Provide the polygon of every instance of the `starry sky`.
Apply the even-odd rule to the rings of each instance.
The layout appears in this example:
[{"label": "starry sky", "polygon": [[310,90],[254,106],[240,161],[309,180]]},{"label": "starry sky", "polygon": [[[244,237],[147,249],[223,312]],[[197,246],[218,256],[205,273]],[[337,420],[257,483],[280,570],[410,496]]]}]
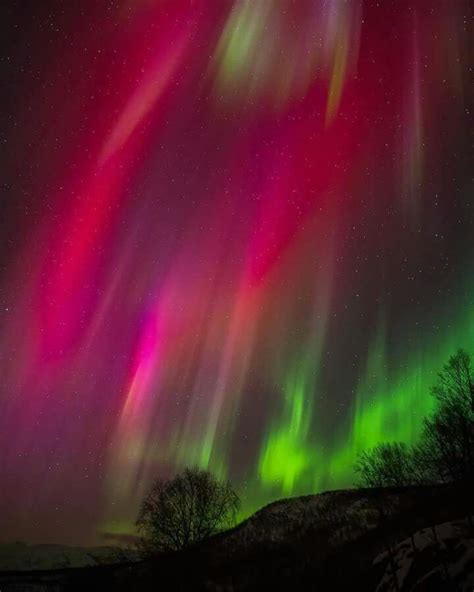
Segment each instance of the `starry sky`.
[{"label": "starry sky", "polygon": [[442,362],[459,347],[474,350],[474,267],[471,111],[472,5],[466,0],[85,0],[5,0],[0,11],[0,148],[0,518],[2,539],[91,544],[131,534],[139,503],[154,477],[169,477],[186,466],[199,466],[233,482],[243,501],[242,517],[274,499],[352,485],[355,454],[381,441],[416,442],[423,416],[432,409],[429,389]]}]

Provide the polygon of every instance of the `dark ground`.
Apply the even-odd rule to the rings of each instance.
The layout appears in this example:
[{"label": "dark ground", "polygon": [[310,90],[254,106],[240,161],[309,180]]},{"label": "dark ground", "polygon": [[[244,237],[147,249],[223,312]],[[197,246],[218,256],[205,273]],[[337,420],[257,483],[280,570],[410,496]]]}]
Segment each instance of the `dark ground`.
[{"label": "dark ground", "polygon": [[[465,517],[463,493],[449,487],[427,487],[383,490],[349,490],[274,502],[235,528],[183,552],[165,553],[138,563],[99,567],[36,572],[12,572],[0,574],[0,588],[1,592],[24,591],[71,592],[89,590],[145,591],[154,590],[187,591],[248,591],[269,589],[276,590],[374,590],[387,568],[387,561],[374,566],[372,561],[377,555],[418,530],[448,521]],[[435,573],[424,587],[414,586],[402,590],[462,590],[459,584]],[[431,551],[419,553],[417,569],[428,571],[438,562],[455,560],[446,549],[444,557]]]}]

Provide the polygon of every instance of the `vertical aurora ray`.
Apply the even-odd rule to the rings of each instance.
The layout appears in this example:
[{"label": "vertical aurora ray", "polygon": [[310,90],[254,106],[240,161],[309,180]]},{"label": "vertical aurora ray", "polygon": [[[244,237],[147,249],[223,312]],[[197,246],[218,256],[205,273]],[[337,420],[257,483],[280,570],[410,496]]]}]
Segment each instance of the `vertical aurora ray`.
[{"label": "vertical aurora ray", "polygon": [[321,373],[323,350],[326,338],[333,280],[334,255],[330,239],[324,247],[319,249],[321,260],[326,249],[325,272],[316,274],[313,289],[317,292],[313,297],[313,318],[308,318],[306,338],[298,346],[293,364],[288,366],[282,377],[278,364],[275,369],[277,376],[277,384],[281,385],[284,405],[280,419],[274,418],[269,427],[268,434],[261,450],[259,462],[259,476],[263,486],[280,492],[287,496],[300,487],[307,491],[309,483],[313,484],[315,479],[315,467],[321,458],[321,446],[312,429],[314,412],[322,412],[319,408],[314,409],[317,399],[314,395],[321,389],[317,379]]},{"label": "vertical aurora ray", "polygon": [[50,250],[55,254],[47,263],[48,287],[40,297],[44,302],[42,314],[47,328],[44,348],[48,355],[53,349],[61,353],[68,345],[69,337],[77,323],[84,305],[83,298],[84,287],[98,265],[97,253],[107,239],[108,230],[117,208],[116,204],[123,196],[123,188],[135,159],[140,152],[141,137],[137,138],[137,128],[144,125],[146,118],[170,83],[185,50],[189,35],[188,27],[183,27],[183,31],[178,34],[174,31],[172,48],[165,47],[165,51],[159,46],[149,76],[140,81],[112,128],[107,135],[83,189],[75,199],[76,205],[68,215],[62,234],[56,237]]},{"label": "vertical aurora ray", "polygon": [[[236,0],[223,28],[214,56],[215,80],[215,92],[222,93],[227,99],[250,104],[257,100],[262,100],[276,108],[281,108],[290,101],[303,98],[318,77],[326,77],[330,80],[327,95],[326,121],[330,121],[337,112],[345,83],[357,56],[361,16],[359,0],[350,0],[344,3],[333,3],[315,2],[304,0],[291,8],[286,0],[271,2],[259,0]],[[285,38],[285,44],[283,48],[280,38]]]},{"label": "vertical aurora ray", "polygon": [[314,451],[306,443],[311,423],[311,400],[308,396],[309,386],[305,382],[308,372],[297,370],[288,375],[287,381],[283,388],[284,408],[283,412],[284,422],[269,428],[269,433],[263,449],[259,467],[259,473],[263,485],[270,486],[280,482],[282,493],[288,495],[295,489],[295,484],[315,461]]},{"label": "vertical aurora ray", "polygon": [[417,197],[422,186],[423,172],[424,139],[422,104],[422,97],[421,66],[419,53],[416,15],[415,13],[413,26],[412,75],[412,83],[405,98],[407,115],[407,121],[404,127],[404,139],[402,147],[402,186],[401,190],[406,212],[411,221],[416,220],[418,213]]},{"label": "vertical aurora ray", "polygon": [[[474,350],[472,243],[473,214],[467,118],[469,114],[467,1],[448,6],[415,0],[402,10],[387,3],[270,0],[221,0],[160,2],[125,0],[115,7],[69,7],[63,17],[64,40],[51,42],[59,59],[40,69],[45,84],[26,94],[8,134],[11,144],[8,179],[13,214],[4,225],[6,264],[0,279],[0,464],[5,476],[0,508],[7,537],[64,541],[64,524],[71,524],[70,541],[96,542],[103,531],[119,534],[132,531],[138,504],[151,480],[194,464],[232,479],[243,498],[244,514],[277,497],[352,485],[355,454],[383,440],[416,442],[423,415],[431,409],[429,389],[445,359],[459,347]],[[39,35],[38,46],[50,43]]]}]

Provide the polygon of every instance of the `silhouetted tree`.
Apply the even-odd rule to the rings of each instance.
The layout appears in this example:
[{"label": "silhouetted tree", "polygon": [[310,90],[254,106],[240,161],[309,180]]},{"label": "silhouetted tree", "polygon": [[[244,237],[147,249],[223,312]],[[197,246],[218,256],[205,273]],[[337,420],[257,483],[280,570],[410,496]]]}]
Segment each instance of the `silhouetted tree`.
[{"label": "silhouetted tree", "polygon": [[142,545],[144,550],[150,552],[162,550],[179,550],[204,539],[222,529],[235,523],[236,514],[240,505],[239,499],[228,481],[220,482],[209,472],[197,469],[187,469],[169,481],[156,480],[142,503],[137,521],[137,526],[142,536]]},{"label": "silhouetted tree", "polygon": [[419,454],[427,472],[432,476],[433,480],[441,482],[468,482],[472,481],[474,470],[474,376],[471,366],[470,355],[460,349],[455,355],[451,357],[439,375],[438,380],[432,390],[433,395],[437,401],[437,408],[431,417],[425,419]]},{"label": "silhouetted tree", "polygon": [[469,354],[460,349],[456,354],[451,357],[438,376],[438,380],[431,392],[437,402],[437,406],[431,417],[425,419],[423,432],[416,456],[416,463],[433,482],[453,483],[459,486],[466,503],[466,511],[472,527],[472,503],[474,496],[474,375]]},{"label": "silhouetted tree", "polygon": [[394,487],[411,485],[416,482],[416,477],[414,471],[413,456],[411,450],[403,443],[382,443],[371,449],[363,452],[356,458],[355,471],[358,476],[358,484],[363,487],[375,488],[388,487]]}]

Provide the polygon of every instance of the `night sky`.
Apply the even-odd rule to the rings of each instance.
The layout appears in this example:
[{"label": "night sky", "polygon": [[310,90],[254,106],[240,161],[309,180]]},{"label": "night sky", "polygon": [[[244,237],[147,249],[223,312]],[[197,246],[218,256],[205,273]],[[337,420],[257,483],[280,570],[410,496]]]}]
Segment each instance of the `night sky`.
[{"label": "night sky", "polygon": [[79,0],[3,0],[0,12],[1,103],[0,124],[0,539],[92,544],[131,532],[141,498],[155,476],[168,477],[185,466],[198,466],[230,479],[243,499],[243,516],[274,499],[353,485],[352,465],[357,452],[381,441],[414,442],[432,402],[428,390],[444,360],[460,346],[474,352],[474,202],[472,180],[472,8],[467,0]]}]

